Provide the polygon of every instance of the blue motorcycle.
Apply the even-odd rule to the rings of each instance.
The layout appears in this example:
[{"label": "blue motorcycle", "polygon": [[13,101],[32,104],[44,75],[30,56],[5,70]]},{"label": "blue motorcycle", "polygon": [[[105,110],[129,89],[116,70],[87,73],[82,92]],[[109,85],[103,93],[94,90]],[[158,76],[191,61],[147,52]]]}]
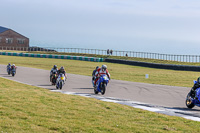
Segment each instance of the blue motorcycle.
[{"label": "blue motorcycle", "polygon": [[16,73],[16,71],[17,70],[13,69],[11,71],[12,76],[14,77]]},{"label": "blue motorcycle", "polygon": [[97,87],[94,87],[94,93],[97,94],[100,92],[103,96],[104,95],[106,90],[107,85],[109,81],[109,77],[108,79],[107,75],[101,75],[101,76],[97,82]]},{"label": "blue motorcycle", "polygon": [[[200,88],[197,88],[195,91],[195,96],[192,96],[191,98],[190,91],[188,94],[186,98],[186,106],[189,108],[194,108],[192,107],[196,106],[200,107]],[[194,81],[194,84],[198,82],[196,81]]]},{"label": "blue motorcycle", "polygon": [[11,67],[7,67],[7,72],[9,76],[11,73]]}]

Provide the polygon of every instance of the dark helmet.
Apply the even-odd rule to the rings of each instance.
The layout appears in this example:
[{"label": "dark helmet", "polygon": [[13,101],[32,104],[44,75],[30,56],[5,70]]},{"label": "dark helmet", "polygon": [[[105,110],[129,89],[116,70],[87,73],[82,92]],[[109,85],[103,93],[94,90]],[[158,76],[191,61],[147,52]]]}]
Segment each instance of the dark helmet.
[{"label": "dark helmet", "polygon": [[64,67],[62,65],[60,69],[62,71],[64,71]]},{"label": "dark helmet", "polygon": [[102,67],[101,67],[104,72],[107,68],[107,66],[106,65],[102,65]]},{"label": "dark helmet", "polygon": [[197,82],[200,83],[200,77],[198,77]]},{"label": "dark helmet", "polygon": [[99,69],[99,65],[98,67],[97,65],[96,70]]},{"label": "dark helmet", "polygon": [[57,65],[54,65],[53,68],[56,69],[57,69]]},{"label": "dark helmet", "polygon": [[8,65],[11,65],[9,62]]}]

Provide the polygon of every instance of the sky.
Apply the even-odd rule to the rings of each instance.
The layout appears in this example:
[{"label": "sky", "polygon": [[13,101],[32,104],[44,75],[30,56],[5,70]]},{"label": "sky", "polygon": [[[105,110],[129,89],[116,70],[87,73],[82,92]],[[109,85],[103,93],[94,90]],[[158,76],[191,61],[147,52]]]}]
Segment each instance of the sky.
[{"label": "sky", "polygon": [[6,27],[14,30],[30,39],[30,45],[33,46],[52,47],[75,48],[109,49],[118,50],[122,50],[144,52],[152,52],[170,54],[192,54],[199,55],[200,45],[200,0],[119,0],[36,0],[32,1],[24,0],[0,0],[0,26]]}]

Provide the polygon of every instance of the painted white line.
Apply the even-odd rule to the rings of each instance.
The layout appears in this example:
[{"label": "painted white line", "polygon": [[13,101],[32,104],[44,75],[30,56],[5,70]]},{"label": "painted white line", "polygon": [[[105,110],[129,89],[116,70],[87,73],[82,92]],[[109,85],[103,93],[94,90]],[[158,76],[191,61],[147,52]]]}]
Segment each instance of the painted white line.
[{"label": "painted white line", "polygon": [[195,121],[200,121],[200,118],[199,117],[187,116],[183,116],[183,118],[188,119]]},{"label": "painted white line", "polygon": [[154,108],[148,107],[137,105],[136,106],[132,106],[132,107],[141,109],[146,110],[153,112],[154,112],[165,111],[157,108]]},{"label": "painted white line", "polygon": [[105,99],[101,99],[101,101],[109,102],[118,103],[120,102],[116,100]]}]

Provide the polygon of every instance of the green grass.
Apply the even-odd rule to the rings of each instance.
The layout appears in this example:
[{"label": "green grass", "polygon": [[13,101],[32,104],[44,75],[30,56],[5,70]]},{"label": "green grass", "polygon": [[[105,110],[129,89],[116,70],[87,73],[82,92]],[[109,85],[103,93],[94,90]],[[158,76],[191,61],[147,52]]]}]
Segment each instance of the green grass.
[{"label": "green grass", "polygon": [[[167,70],[142,67],[126,65],[101,62],[90,62],[84,61],[68,60],[56,59],[38,58],[24,57],[6,56],[2,56],[1,54],[0,58],[1,64],[13,63],[17,65],[18,66],[22,66],[38,68],[49,70],[53,67],[54,63],[55,64],[59,66],[64,66],[66,69],[67,73],[71,73],[76,74],[91,76],[92,72],[98,64],[99,67],[103,64],[106,64],[111,75],[111,79],[125,80],[126,81],[141,82],[154,84],[158,84],[176,86],[191,87],[193,84],[193,80],[196,80],[199,75],[199,72],[183,71]],[[145,80],[145,74],[149,74],[149,78]]]},{"label": "green grass", "polygon": [[72,95],[68,95],[49,91],[49,90],[23,84],[1,78],[0,79],[0,132],[3,133],[7,132],[24,133],[33,132],[37,133],[48,132],[88,132],[93,132],[95,133],[102,132],[121,133],[138,132],[200,132],[200,122],[193,121],[185,119],[178,117],[169,116],[161,114],[146,111],[115,103],[110,103],[97,100],[92,98],[88,98]]}]

